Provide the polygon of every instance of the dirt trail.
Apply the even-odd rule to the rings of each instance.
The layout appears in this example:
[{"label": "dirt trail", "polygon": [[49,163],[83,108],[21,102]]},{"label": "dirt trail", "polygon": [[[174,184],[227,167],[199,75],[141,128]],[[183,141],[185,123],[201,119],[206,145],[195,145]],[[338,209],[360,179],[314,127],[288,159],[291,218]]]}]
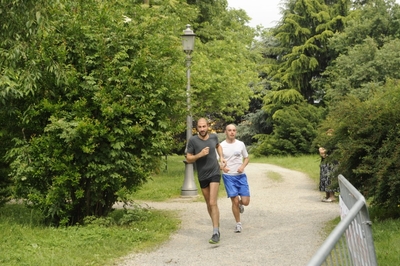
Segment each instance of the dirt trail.
[{"label": "dirt trail", "polygon": [[[245,168],[249,181],[251,196],[251,202],[242,215],[243,232],[239,234],[233,232],[235,222],[232,215],[230,199],[221,197],[218,203],[220,209],[221,239],[220,244],[214,245],[207,243],[212,233],[211,221],[206,210],[205,202],[195,202],[185,199],[178,199],[168,202],[148,204],[157,209],[168,209],[179,210],[182,221],[181,227],[168,241],[152,252],[147,253],[131,254],[121,259],[118,266],[137,265],[205,265],[209,266],[218,265],[280,265],[306,265],[323,241],[321,234],[322,229],[325,223],[339,215],[339,208],[337,203],[321,203],[322,194],[316,190],[316,185],[305,174],[269,164],[259,164],[251,163]],[[267,177],[269,172],[279,173],[282,178],[279,182]]]}]

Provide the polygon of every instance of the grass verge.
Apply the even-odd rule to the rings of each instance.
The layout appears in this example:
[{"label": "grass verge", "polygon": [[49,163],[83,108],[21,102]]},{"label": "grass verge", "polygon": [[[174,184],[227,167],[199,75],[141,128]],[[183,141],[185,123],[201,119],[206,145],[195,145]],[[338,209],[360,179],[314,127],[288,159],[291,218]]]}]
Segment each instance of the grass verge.
[{"label": "grass verge", "polygon": [[317,183],[319,182],[319,169],[320,157],[317,155],[306,155],[294,157],[295,156],[282,156],[260,157],[254,157],[250,154],[250,163],[267,163],[302,172],[306,174],[313,180]]},{"label": "grass verge", "polygon": [[373,235],[378,264],[379,265],[400,265],[400,220],[387,220],[386,221],[374,222],[372,227],[373,231]]},{"label": "grass verge", "polygon": [[[89,225],[59,228],[47,227],[41,224],[40,214],[27,208],[20,204],[8,204],[0,209],[0,265],[4,266],[27,265],[56,266],[87,265],[111,265],[119,258],[132,252],[153,248],[168,239],[170,234],[178,228],[180,222],[172,212],[143,209],[136,209],[123,216],[123,210],[116,210],[105,220],[93,220]],[[125,219],[124,226],[117,223]]]}]

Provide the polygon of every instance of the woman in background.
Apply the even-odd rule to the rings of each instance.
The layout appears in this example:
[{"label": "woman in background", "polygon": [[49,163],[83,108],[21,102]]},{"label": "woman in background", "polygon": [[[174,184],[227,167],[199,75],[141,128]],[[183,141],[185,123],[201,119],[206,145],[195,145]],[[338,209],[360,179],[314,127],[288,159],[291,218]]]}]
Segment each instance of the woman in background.
[{"label": "woman in background", "polygon": [[336,201],[335,192],[335,190],[331,188],[332,182],[331,178],[332,179],[334,173],[335,164],[331,163],[328,163],[326,159],[327,157],[327,152],[325,148],[321,147],[319,149],[319,153],[321,158],[320,167],[320,178],[319,189],[321,192],[325,192],[326,194],[325,198],[322,199],[322,202],[326,202],[328,203]]}]

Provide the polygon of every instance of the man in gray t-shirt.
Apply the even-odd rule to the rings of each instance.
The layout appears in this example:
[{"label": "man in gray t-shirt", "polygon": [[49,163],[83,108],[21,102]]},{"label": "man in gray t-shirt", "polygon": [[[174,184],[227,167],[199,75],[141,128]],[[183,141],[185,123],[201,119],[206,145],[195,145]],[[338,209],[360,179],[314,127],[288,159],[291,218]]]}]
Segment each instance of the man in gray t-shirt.
[{"label": "man in gray t-shirt", "polygon": [[188,163],[196,163],[196,165],[200,186],[207,205],[207,209],[212,221],[213,227],[213,234],[208,243],[214,244],[218,243],[220,238],[219,225],[219,211],[217,203],[219,186],[221,178],[220,167],[217,158],[217,152],[218,154],[222,165],[226,164],[222,153],[222,149],[218,141],[217,134],[208,134],[208,123],[206,119],[200,118],[197,123],[197,127],[198,134],[190,138],[187,145],[187,154],[186,158]]}]

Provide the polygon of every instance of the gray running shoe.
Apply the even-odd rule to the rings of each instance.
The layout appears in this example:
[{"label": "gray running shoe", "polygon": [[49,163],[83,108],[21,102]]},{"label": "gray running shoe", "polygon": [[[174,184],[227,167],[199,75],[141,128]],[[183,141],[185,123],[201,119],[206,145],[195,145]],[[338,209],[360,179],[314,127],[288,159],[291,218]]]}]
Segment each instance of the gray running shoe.
[{"label": "gray running shoe", "polygon": [[237,233],[241,233],[242,229],[242,225],[240,224],[236,224],[235,231],[233,232]]},{"label": "gray running shoe", "polygon": [[243,213],[244,211],[244,206],[241,204],[239,204],[239,209],[240,213]]},{"label": "gray running shoe", "polygon": [[219,232],[217,233],[212,235],[211,239],[209,241],[210,244],[215,244],[219,243],[220,239],[220,234]]}]

